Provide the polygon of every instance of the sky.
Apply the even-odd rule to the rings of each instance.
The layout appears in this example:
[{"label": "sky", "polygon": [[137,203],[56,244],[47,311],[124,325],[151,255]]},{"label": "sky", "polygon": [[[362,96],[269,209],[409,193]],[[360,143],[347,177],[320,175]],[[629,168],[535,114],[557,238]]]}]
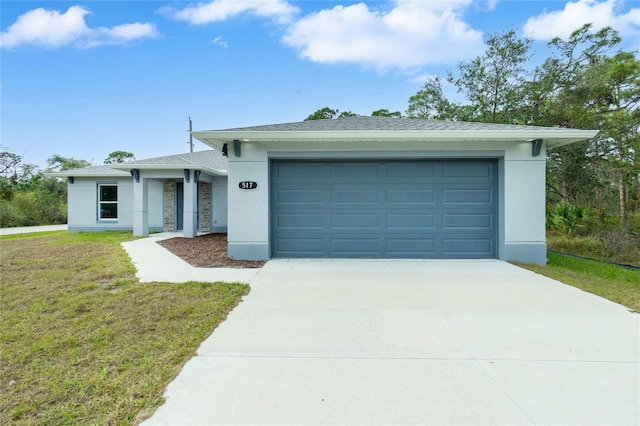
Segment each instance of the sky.
[{"label": "sky", "polygon": [[[23,156],[23,161],[46,168],[46,159],[56,154],[102,164],[109,153],[118,150],[130,151],[138,159],[189,152],[189,116],[195,131],[300,121],[323,106],[367,116],[377,109],[406,112],[409,98],[420,90],[426,78],[457,70],[458,62],[470,60],[484,52],[483,37],[515,28],[520,36],[533,39],[534,60],[549,56],[548,41],[557,36],[565,38],[574,30],[591,21],[596,29],[609,25],[623,36],[625,50],[640,51],[640,0],[556,0],[552,1],[478,0],[380,0],[376,1],[248,0],[160,1],[1,1],[0,6],[0,148]],[[209,148],[194,140],[195,151]],[[454,88],[445,86],[448,96],[455,97]]]}]

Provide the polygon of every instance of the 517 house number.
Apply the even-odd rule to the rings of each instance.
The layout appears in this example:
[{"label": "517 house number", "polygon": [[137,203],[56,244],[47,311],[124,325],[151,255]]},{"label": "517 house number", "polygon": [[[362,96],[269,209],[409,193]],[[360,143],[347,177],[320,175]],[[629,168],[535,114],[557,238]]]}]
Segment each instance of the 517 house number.
[{"label": "517 house number", "polygon": [[242,181],[240,182],[239,183],[239,189],[247,190],[256,189],[258,185],[257,186],[257,182],[253,181]]}]

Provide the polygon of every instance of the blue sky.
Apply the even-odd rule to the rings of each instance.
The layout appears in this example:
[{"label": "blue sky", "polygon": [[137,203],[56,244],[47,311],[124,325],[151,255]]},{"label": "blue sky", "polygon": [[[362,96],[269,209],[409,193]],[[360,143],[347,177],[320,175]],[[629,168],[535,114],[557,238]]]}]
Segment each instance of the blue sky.
[{"label": "blue sky", "polygon": [[[206,0],[201,2],[169,1],[3,1],[0,5],[0,134],[2,149],[25,155],[23,161],[43,166],[54,153],[100,163],[114,150],[131,151],[139,159],[188,151],[188,117],[192,117],[194,130],[217,129],[302,120],[316,110],[326,106],[367,116],[379,108],[405,112],[409,97],[419,91],[426,76],[441,75],[483,52],[482,36],[515,28],[533,40],[537,57],[547,56],[546,43],[554,36],[565,36],[588,21],[596,27],[610,26],[622,33],[626,50],[640,50],[640,1],[616,0],[530,1],[496,0],[297,1],[293,0]],[[196,141],[197,151],[207,147]]]}]

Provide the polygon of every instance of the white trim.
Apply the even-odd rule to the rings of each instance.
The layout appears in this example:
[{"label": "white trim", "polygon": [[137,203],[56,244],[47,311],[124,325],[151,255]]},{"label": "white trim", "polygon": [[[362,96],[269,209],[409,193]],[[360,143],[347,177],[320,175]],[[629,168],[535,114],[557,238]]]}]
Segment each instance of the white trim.
[{"label": "white trim", "polygon": [[257,143],[268,142],[285,142],[298,141],[302,142],[313,141],[422,141],[426,142],[439,141],[511,141],[517,143],[530,142],[535,139],[544,139],[550,149],[555,147],[594,138],[599,132],[594,130],[532,128],[532,130],[448,130],[416,131],[388,130],[320,131],[267,131],[245,130],[196,131],[192,132],[193,137],[210,146],[221,148],[223,144],[238,139],[244,142],[253,142]]},{"label": "white trim", "polygon": [[197,165],[189,164],[130,164],[122,163],[124,164],[112,165],[111,167],[118,170],[128,171],[133,169],[148,170],[173,170],[182,171],[186,169],[191,170],[199,170],[208,174],[215,175],[226,175],[227,171],[226,169],[217,170]]},{"label": "white trim", "polygon": [[[96,216],[98,222],[117,222],[119,218],[119,191],[117,183],[107,182],[96,182],[97,207]],[[101,200],[101,188],[102,186],[116,187],[116,201],[105,201]],[[116,208],[116,217],[112,217],[106,218],[101,217],[101,204],[115,204]]]},{"label": "white trim", "polygon": [[442,150],[424,151],[405,150],[401,151],[323,151],[268,151],[267,156],[269,160],[305,160],[309,159],[318,160],[381,160],[392,159],[409,160],[432,159],[438,160],[453,159],[485,159],[502,158],[506,155],[504,150],[460,150],[440,151]]}]

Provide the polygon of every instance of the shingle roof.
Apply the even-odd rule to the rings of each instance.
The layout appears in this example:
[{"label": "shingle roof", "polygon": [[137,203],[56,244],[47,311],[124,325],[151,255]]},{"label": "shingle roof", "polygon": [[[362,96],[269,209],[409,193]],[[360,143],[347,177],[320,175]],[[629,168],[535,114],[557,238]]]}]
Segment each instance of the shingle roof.
[{"label": "shingle roof", "polygon": [[521,130],[525,131],[540,130],[563,130],[559,128],[532,126],[499,124],[475,122],[447,121],[369,116],[359,116],[334,119],[326,119],[297,122],[224,129],[219,131],[350,131],[472,131],[476,130],[485,131],[516,131]]},{"label": "shingle roof", "polygon": [[202,168],[222,172],[226,172],[228,162],[226,158],[222,156],[221,152],[216,150],[207,150],[195,152],[172,155],[139,160],[118,164],[116,168],[136,168],[131,166],[153,166],[174,166],[177,168]]},{"label": "shingle roof", "polygon": [[48,174],[49,176],[62,177],[68,177],[72,176],[83,177],[107,177],[130,176],[129,170],[135,168],[141,168],[150,169],[154,168],[165,169],[202,169],[215,172],[219,174],[227,174],[227,160],[219,151],[213,150],[206,150],[197,152],[158,157],[110,165],[101,165],[69,170]]},{"label": "shingle roof", "polygon": [[221,148],[224,144],[236,140],[255,143],[266,142],[274,143],[281,142],[348,141],[354,142],[375,141],[385,142],[414,141],[421,143],[452,141],[461,141],[477,143],[484,141],[507,141],[518,143],[542,138],[548,148],[574,143],[594,137],[598,132],[594,130],[587,130],[519,125],[513,125],[473,122],[445,121],[384,117],[359,116],[334,119],[327,119],[216,130],[193,131],[192,135],[207,145]]},{"label": "shingle roof", "polygon": [[117,177],[124,176],[122,177],[130,176],[130,173],[122,170],[115,169],[108,165],[100,165],[98,166],[89,166],[89,167],[73,169],[50,173],[46,173],[46,175],[56,177],[67,177],[71,176],[86,177]]}]

